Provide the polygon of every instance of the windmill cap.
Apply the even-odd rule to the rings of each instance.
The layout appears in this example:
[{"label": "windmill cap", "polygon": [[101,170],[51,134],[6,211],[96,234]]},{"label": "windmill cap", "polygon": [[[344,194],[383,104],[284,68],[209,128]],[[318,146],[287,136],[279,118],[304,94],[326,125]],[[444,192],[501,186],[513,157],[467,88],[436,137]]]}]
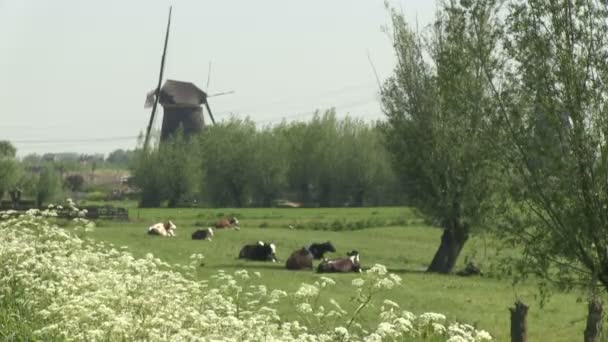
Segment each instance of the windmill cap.
[{"label": "windmill cap", "polygon": [[[193,83],[173,80],[166,80],[164,84],[161,88],[159,102],[163,105],[193,106],[199,106],[206,101],[207,94],[196,86]],[[153,90],[148,93],[148,97],[153,96],[156,90]]]}]

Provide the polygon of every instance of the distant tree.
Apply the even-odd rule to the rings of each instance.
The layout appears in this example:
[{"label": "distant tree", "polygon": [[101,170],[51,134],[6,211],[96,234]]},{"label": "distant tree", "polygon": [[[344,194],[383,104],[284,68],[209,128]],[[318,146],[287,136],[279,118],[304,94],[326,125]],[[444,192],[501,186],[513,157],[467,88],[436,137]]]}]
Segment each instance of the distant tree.
[{"label": "distant tree", "polygon": [[36,201],[38,206],[42,206],[46,202],[58,199],[61,193],[61,180],[59,175],[51,165],[46,165],[43,169],[39,176],[38,181],[36,185]]},{"label": "distant tree", "polygon": [[4,157],[15,158],[16,156],[16,148],[8,141],[0,141],[0,157]]},{"label": "distant tree", "polygon": [[287,188],[288,155],[287,155],[289,147],[286,139],[280,134],[270,129],[265,129],[254,134],[253,148],[255,151],[250,169],[251,169],[250,175],[254,204],[267,207],[272,205],[272,201],[276,199]]},{"label": "distant tree", "polygon": [[84,178],[82,175],[78,174],[72,174],[65,177],[64,182],[65,186],[72,191],[77,191],[81,190],[83,185],[84,185]]},{"label": "distant tree", "polygon": [[233,118],[226,122],[207,128],[201,136],[202,167],[205,171],[201,179],[203,183],[201,187],[204,191],[209,202],[216,206],[231,206],[242,207],[248,204],[251,197],[251,167],[256,152],[254,148],[255,125],[250,119],[242,120]]},{"label": "distant tree", "polygon": [[299,199],[305,202],[316,202],[323,206],[331,206],[336,200],[336,180],[339,176],[334,169],[338,164],[337,146],[339,139],[338,125],[335,110],[331,109],[324,112],[317,111],[310,122],[306,123],[301,122],[283,126],[282,134],[286,137],[289,145],[289,162],[288,179],[291,189],[298,194]]},{"label": "distant tree", "polygon": [[365,206],[370,200],[376,190],[384,184],[388,185],[392,178],[389,155],[382,143],[381,132],[376,128],[368,125],[362,121],[345,118],[340,123],[340,134],[338,146],[336,146],[337,154],[337,163],[333,168],[339,176],[336,182],[340,190],[339,198],[353,206]]},{"label": "distant tree", "polygon": [[108,156],[105,161],[110,164],[117,166],[125,167],[130,165],[133,162],[134,152],[128,150],[118,149],[111,152]]},{"label": "distant tree", "polygon": [[42,160],[42,156],[34,153],[33,154],[29,154],[24,157],[23,156],[22,163],[30,165],[36,165],[40,164]]},{"label": "distant tree", "polygon": [[160,207],[163,200],[163,191],[162,166],[160,162],[160,155],[158,152],[154,151],[150,153],[144,153],[143,150],[136,150],[136,156],[135,161],[132,167],[133,179],[134,185],[141,190],[141,195],[139,203],[139,206],[144,208],[151,207]]},{"label": "distant tree", "polygon": [[183,203],[191,198],[193,194],[197,192],[201,171],[200,170],[200,156],[196,140],[191,140],[184,137],[182,130],[178,130],[177,133],[162,143],[159,149],[160,173],[163,192],[163,196],[168,202],[168,207],[175,207]]},{"label": "distant tree", "polygon": [[14,187],[18,179],[18,164],[15,158],[16,156],[16,149],[10,142],[6,141],[0,141],[0,201],[4,195],[4,193]]},{"label": "distant tree", "polygon": [[[397,58],[397,65],[392,76],[386,81],[381,92],[383,105],[388,119],[385,129],[385,137],[388,149],[392,153],[395,169],[402,181],[409,200],[425,214],[437,222],[443,229],[440,245],[427,271],[442,273],[451,273],[458,258],[474,227],[484,227],[483,221],[492,205],[492,196],[496,186],[497,153],[492,147],[497,137],[495,127],[489,125],[493,106],[481,65],[474,58],[478,52],[477,32],[491,29],[491,19],[498,7],[491,1],[447,2],[439,8],[437,18],[430,35],[418,34],[408,27],[401,13],[391,9],[394,48]],[[496,38],[488,34],[483,50],[484,57],[495,48]]]}]

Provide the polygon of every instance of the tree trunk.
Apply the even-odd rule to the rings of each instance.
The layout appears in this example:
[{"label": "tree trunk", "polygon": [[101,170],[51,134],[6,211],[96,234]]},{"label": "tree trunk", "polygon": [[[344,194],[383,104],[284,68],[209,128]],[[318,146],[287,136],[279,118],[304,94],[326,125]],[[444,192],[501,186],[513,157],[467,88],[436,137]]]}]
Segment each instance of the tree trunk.
[{"label": "tree trunk", "polygon": [[515,308],[509,308],[511,316],[511,342],[527,342],[527,315],[529,308],[525,304],[518,300],[515,304]]},{"label": "tree trunk", "polygon": [[600,342],[600,335],[602,331],[602,325],[604,317],[603,304],[602,300],[596,297],[589,301],[588,309],[588,313],[587,322],[586,328],[584,332],[584,342]]},{"label": "tree trunk", "polygon": [[432,261],[427,270],[427,272],[432,272],[436,273],[447,274],[452,272],[461,251],[469,236],[468,231],[469,231],[468,227],[460,224],[453,224],[446,228],[445,227],[441,239],[441,243]]}]

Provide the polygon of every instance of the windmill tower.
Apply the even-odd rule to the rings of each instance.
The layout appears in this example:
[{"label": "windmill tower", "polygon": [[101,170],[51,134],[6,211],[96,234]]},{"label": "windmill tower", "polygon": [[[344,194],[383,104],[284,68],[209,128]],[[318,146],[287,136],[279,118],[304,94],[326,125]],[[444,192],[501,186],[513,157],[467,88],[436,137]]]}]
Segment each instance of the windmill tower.
[{"label": "windmill tower", "polygon": [[159,77],[157,87],[147,94],[144,108],[152,108],[152,110],[146,132],[143,149],[146,151],[149,143],[150,133],[154,121],[157,108],[159,101],[163,108],[164,115],[162,123],[161,134],[161,142],[169,137],[176,132],[179,127],[183,127],[185,135],[191,135],[200,132],[205,125],[202,104],[206,107],[212,123],[216,124],[207,99],[207,94],[192,83],[173,80],[168,80],[162,85],[170,28],[172,7],[170,7],[163,52],[161,62]]}]

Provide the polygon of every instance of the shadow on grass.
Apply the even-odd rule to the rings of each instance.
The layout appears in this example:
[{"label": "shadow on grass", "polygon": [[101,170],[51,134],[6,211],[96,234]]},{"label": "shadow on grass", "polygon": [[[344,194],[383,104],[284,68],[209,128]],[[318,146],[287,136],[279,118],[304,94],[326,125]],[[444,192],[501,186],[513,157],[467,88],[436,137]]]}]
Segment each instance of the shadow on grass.
[{"label": "shadow on grass", "polygon": [[391,273],[400,274],[427,274],[426,269],[422,269],[400,268],[388,268],[387,271]]},{"label": "shadow on grass", "polygon": [[213,268],[222,269],[226,268],[227,269],[245,269],[243,268],[252,269],[263,269],[284,270],[288,271],[285,267],[284,263],[278,262],[277,263],[271,264],[252,264],[254,263],[248,264],[226,264],[214,265]]}]

